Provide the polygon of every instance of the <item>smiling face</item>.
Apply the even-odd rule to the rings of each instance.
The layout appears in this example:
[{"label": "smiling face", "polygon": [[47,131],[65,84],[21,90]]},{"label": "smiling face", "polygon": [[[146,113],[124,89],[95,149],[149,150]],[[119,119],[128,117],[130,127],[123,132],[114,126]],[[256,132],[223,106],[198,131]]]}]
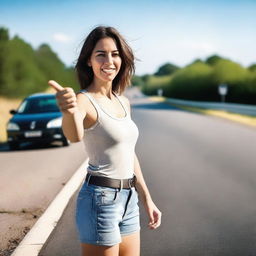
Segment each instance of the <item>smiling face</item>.
[{"label": "smiling face", "polygon": [[115,42],[112,38],[108,37],[106,38],[100,39],[97,43],[94,49],[88,62],[88,65],[92,67],[94,75],[94,79],[98,79],[102,81],[109,82],[113,81],[120,69],[122,60],[121,59],[120,55]]}]

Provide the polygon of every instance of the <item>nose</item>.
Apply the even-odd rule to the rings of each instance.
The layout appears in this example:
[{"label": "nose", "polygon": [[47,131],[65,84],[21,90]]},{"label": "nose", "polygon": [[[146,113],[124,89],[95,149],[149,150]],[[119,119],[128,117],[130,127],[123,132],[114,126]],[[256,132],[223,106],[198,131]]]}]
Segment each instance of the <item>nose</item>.
[{"label": "nose", "polygon": [[107,55],[106,56],[105,62],[109,64],[113,64],[113,58],[111,53]]}]

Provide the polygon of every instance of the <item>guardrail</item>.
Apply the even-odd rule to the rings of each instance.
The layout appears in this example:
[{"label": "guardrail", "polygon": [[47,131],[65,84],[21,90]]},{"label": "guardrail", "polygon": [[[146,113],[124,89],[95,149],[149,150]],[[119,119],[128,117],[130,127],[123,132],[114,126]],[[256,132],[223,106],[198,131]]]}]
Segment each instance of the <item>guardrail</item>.
[{"label": "guardrail", "polygon": [[243,104],[229,103],[206,102],[183,100],[171,98],[166,98],[166,102],[167,100],[170,104],[174,104],[186,106],[196,107],[208,109],[214,109],[223,110],[235,113],[237,113],[245,115],[256,116],[256,106],[254,105]]}]

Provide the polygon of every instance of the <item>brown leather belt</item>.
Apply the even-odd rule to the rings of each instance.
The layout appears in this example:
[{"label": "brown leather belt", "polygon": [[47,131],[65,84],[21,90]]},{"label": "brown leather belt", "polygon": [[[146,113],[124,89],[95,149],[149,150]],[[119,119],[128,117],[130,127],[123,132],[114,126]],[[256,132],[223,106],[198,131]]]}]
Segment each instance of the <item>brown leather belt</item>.
[{"label": "brown leather belt", "polygon": [[[87,182],[90,184],[107,187],[116,188],[121,188],[128,189],[132,187],[135,187],[136,183],[136,177],[134,174],[133,178],[127,179],[115,179],[102,176],[94,176],[87,173],[86,177],[85,182]],[[89,178],[89,182],[88,181]]]}]

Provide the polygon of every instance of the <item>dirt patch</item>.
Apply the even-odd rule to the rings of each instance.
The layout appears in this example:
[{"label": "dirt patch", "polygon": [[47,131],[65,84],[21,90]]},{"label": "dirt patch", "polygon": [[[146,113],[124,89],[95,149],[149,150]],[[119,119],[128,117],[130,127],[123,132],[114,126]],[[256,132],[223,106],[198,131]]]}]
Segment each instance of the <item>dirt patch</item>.
[{"label": "dirt patch", "polygon": [[23,209],[20,211],[16,211],[0,210],[0,223],[1,231],[0,229],[1,234],[0,247],[0,256],[9,256],[15,249],[19,244],[35,223],[40,216],[42,215],[43,211],[42,209]]},{"label": "dirt patch", "polygon": [[8,239],[8,243],[6,247],[7,248],[0,249],[0,256],[7,256],[11,255],[16,248],[22,240],[27,233],[29,232],[30,228],[28,227],[24,227],[24,228],[21,232],[23,233],[18,237]]}]

